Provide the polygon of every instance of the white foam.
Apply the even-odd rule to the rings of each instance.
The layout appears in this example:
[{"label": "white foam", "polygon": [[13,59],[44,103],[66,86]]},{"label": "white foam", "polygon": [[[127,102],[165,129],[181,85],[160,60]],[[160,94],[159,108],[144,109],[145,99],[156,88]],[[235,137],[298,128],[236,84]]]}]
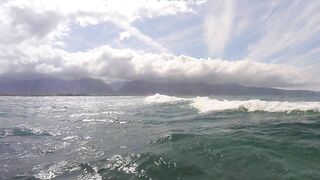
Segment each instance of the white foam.
[{"label": "white foam", "polygon": [[320,102],[298,102],[264,101],[255,99],[255,100],[232,101],[224,100],[223,101],[215,99],[211,99],[208,97],[197,97],[192,100],[190,105],[195,108],[199,110],[200,113],[203,113],[211,111],[215,111],[236,110],[244,110],[250,112],[258,111],[273,112],[285,112],[289,113],[295,111],[309,111],[320,112]]},{"label": "white foam", "polygon": [[148,96],[143,100],[148,103],[173,103],[179,101],[186,101],[190,102],[190,106],[197,109],[201,113],[213,111],[241,110],[242,111],[253,112],[257,111],[272,112],[285,112],[289,113],[294,111],[301,112],[311,111],[316,112],[320,112],[320,102],[301,102],[271,101],[265,101],[257,99],[245,100],[222,100],[212,99],[208,97],[183,98],[158,94],[154,94],[156,95]]},{"label": "white foam", "polygon": [[114,114],[120,114],[118,115],[123,114],[125,113],[123,111],[119,111],[113,110],[114,111],[110,110],[112,111],[107,111],[100,113],[105,115]]},{"label": "white foam", "polygon": [[185,98],[181,98],[173,96],[162,95],[157,93],[157,94],[150,96],[148,96],[143,100],[147,103],[170,103],[178,101],[186,100]]},{"label": "white foam", "polygon": [[116,122],[114,120],[100,119],[84,119],[81,121],[86,122],[107,122],[111,123]]},{"label": "white foam", "polygon": [[108,159],[109,163],[110,164],[107,164],[106,168],[110,170],[116,170],[121,171],[127,174],[133,174],[137,173],[137,171],[138,163],[137,165],[134,161],[135,158],[140,157],[140,155],[137,156],[133,155],[125,156],[117,155],[113,155],[112,157]]},{"label": "white foam", "polygon": [[86,117],[91,116],[96,116],[101,114],[97,113],[81,113],[79,114],[73,114],[69,116],[72,117],[79,117],[88,116]]},{"label": "white foam", "polygon": [[61,162],[60,162],[50,167],[48,168],[50,169],[40,171],[36,176],[35,174],[35,177],[42,180],[47,179],[52,179],[64,173],[64,169],[67,167],[68,163],[67,161],[63,161]]},{"label": "white foam", "polygon": [[75,140],[79,139],[79,136],[74,135],[72,136],[68,136],[62,139],[62,140],[66,141],[71,140]]}]

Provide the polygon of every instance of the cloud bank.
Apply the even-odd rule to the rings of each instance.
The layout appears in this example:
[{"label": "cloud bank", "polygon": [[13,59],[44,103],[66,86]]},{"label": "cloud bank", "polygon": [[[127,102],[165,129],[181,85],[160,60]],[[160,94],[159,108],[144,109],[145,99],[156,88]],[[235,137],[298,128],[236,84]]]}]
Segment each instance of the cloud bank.
[{"label": "cloud bank", "polygon": [[277,87],[300,86],[310,83],[311,77],[301,71],[297,67],[272,64],[260,63],[247,60],[231,61],[227,61],[219,59],[199,59],[187,56],[178,56],[164,53],[160,54],[146,53],[133,51],[129,49],[115,49],[109,46],[103,46],[84,52],[69,53],[65,51],[44,46],[37,48],[29,48],[18,51],[11,55],[11,61],[0,61],[0,71],[2,75],[15,74],[42,74],[65,78],[93,77],[107,80],[133,80],[166,81],[184,81],[195,82],[218,83],[237,83],[256,86],[269,86]]},{"label": "cloud bank", "polygon": [[[114,0],[73,1],[55,0],[12,0],[0,3],[0,33],[2,37],[0,41],[0,78],[32,78],[42,76],[53,76],[66,79],[71,78],[90,77],[102,79],[107,81],[124,80],[177,81],[216,83],[234,83],[255,86],[280,87],[299,87],[318,86],[320,82],[316,75],[318,69],[307,69],[293,65],[280,63],[285,61],[282,56],[277,56],[279,52],[291,50],[313,38],[319,34],[319,17],[316,13],[320,6],[309,2],[302,5],[300,0],[292,3],[281,3],[274,1],[260,2],[251,7],[249,1],[244,1],[243,5],[236,1],[178,1],[138,0],[134,1]],[[202,28],[208,50],[208,54],[216,58],[196,58],[185,55],[178,55],[173,52],[157,38],[144,31],[140,30],[138,24],[151,19],[189,15],[195,15],[200,16],[196,8],[203,7],[203,3],[209,6],[208,11],[199,27],[189,27],[194,35],[193,29],[197,32]],[[118,33],[114,38],[119,44],[129,41],[134,38],[151,49],[151,51],[128,49],[124,46],[114,47],[107,43],[91,49],[74,52],[69,52],[64,38],[72,35],[72,27],[76,25],[82,28],[93,27],[107,22],[120,29]],[[256,38],[246,47],[247,55],[232,62],[222,58],[228,45],[236,37],[240,37],[244,34],[253,34]],[[315,44],[309,44],[311,48],[303,55],[296,51],[286,58],[292,58],[294,62],[298,62],[307,57],[314,60],[309,62],[309,66],[317,62],[316,58],[320,51]],[[271,62],[266,60],[276,56]],[[175,36],[169,39],[180,39]],[[186,28],[186,36],[190,34]],[[290,22],[287,26],[284,21]],[[299,7],[303,8],[299,12]],[[257,27],[254,31],[252,27]]]}]

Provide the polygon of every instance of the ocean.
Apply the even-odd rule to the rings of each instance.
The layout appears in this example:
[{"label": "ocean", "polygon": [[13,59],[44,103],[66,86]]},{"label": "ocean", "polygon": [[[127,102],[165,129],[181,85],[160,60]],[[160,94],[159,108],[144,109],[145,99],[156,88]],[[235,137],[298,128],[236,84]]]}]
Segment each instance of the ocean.
[{"label": "ocean", "polygon": [[20,180],[35,179],[67,179],[158,180],[171,180],[254,179],[320,179],[320,98],[310,97],[258,96],[221,96],[199,97],[179,97],[156,94],[151,96],[78,96],[68,97],[64,96],[40,97],[0,97],[0,179],[16,179]]}]

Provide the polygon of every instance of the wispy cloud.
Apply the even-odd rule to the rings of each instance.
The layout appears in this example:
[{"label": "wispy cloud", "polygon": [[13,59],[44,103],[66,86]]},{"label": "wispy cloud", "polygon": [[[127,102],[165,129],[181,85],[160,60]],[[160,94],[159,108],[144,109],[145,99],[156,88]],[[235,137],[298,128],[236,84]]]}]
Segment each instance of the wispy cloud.
[{"label": "wispy cloud", "polygon": [[[258,60],[273,62],[277,62],[288,61],[288,56],[284,56],[285,54],[289,54],[293,52],[293,56],[304,54],[308,54],[309,51],[313,51],[311,47],[306,50],[302,50],[306,45],[317,39],[320,40],[319,33],[320,35],[320,17],[319,13],[320,7],[320,3],[313,1],[278,1],[273,3],[267,14],[262,14],[263,20],[257,23],[261,32],[260,38],[249,46],[248,51],[248,58]],[[276,59],[279,56],[283,57]]]},{"label": "wispy cloud", "polygon": [[234,4],[233,0],[228,0],[224,1],[211,1],[208,5],[207,13],[205,16],[204,28],[205,30],[205,35],[204,37],[207,44],[209,54],[214,57],[219,57],[223,56],[224,49],[228,42],[231,36],[234,14]]},{"label": "wispy cloud", "polygon": [[[242,39],[241,45],[246,47],[242,49],[247,49],[243,56],[251,60],[272,63],[285,63],[294,64],[290,61],[294,59],[295,63],[301,62],[301,64],[314,61],[314,54],[320,55],[316,50],[320,41],[320,2],[318,1],[287,0],[283,1],[251,1],[246,0],[242,1],[223,1],[213,0],[209,6],[204,25],[206,33],[205,39],[207,43],[208,50],[210,55],[216,57],[223,57],[226,47],[235,44],[237,39]],[[301,58],[298,61],[297,57]]]},{"label": "wispy cloud", "polygon": [[130,35],[138,39],[144,43],[148,45],[152,48],[158,52],[169,52],[169,50],[161,44],[152,38],[146,35],[140,31],[140,30],[133,26],[128,22],[122,19],[115,19],[115,18],[110,21],[112,22],[116,25],[129,33],[130,33]]}]

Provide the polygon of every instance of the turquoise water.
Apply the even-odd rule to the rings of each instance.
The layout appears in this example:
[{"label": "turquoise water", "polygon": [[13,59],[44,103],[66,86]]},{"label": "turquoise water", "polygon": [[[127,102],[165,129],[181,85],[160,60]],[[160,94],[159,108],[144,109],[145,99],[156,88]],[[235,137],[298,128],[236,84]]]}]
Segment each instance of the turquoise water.
[{"label": "turquoise water", "polygon": [[145,97],[0,97],[0,179],[159,179],[275,179],[320,179],[320,108],[319,97],[246,97],[176,97],[160,95]]}]

